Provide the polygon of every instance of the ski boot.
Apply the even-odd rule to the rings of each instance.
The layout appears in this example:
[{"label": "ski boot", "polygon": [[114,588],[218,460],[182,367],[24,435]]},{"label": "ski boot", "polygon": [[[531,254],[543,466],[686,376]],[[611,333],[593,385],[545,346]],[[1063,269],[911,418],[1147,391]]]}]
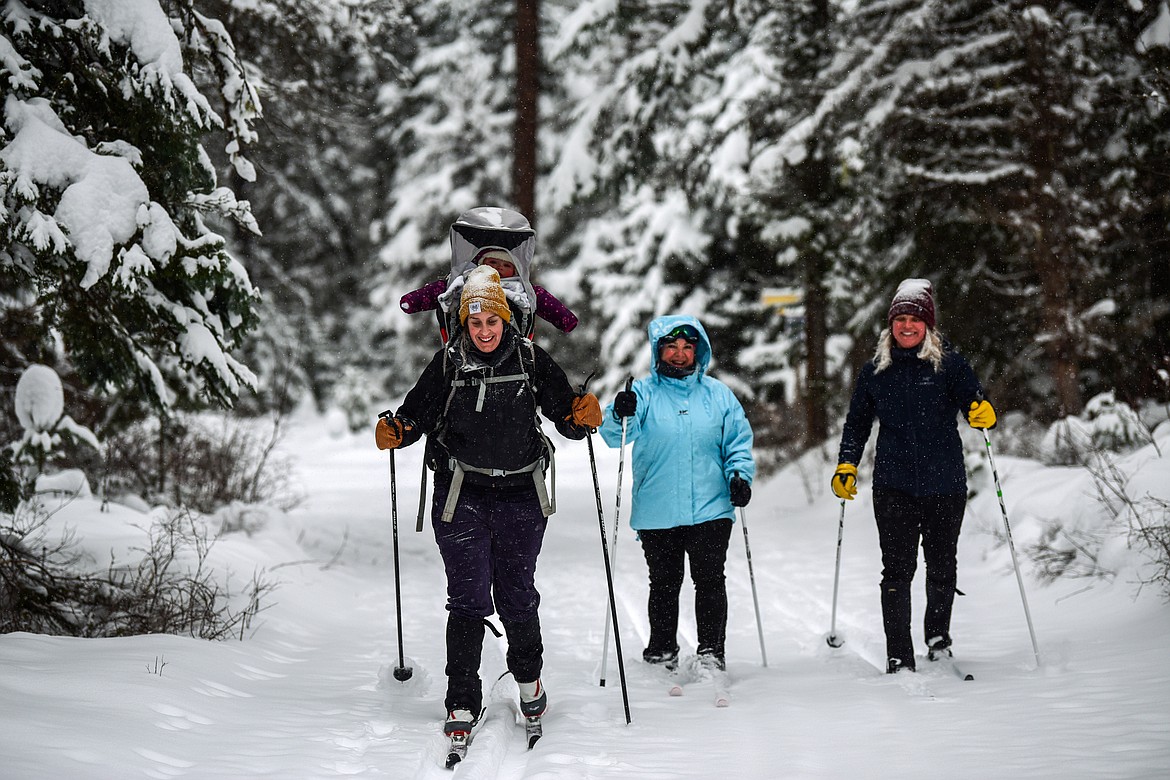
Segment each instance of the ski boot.
[{"label": "ski boot", "polygon": [[887,658],[887,666],[886,670],[887,674],[894,674],[904,670],[912,672],[916,671],[915,663],[912,660],[908,663],[899,658],[893,657]]},{"label": "ski boot", "polygon": [[679,653],[678,648],[658,650],[648,647],[643,652],[642,656],[645,663],[653,665],[662,665],[669,671],[673,671],[678,668]]},{"label": "ski boot", "polygon": [[950,648],[952,643],[949,637],[943,636],[936,636],[928,639],[928,652],[927,656],[930,661],[936,661],[951,658],[953,654]]}]

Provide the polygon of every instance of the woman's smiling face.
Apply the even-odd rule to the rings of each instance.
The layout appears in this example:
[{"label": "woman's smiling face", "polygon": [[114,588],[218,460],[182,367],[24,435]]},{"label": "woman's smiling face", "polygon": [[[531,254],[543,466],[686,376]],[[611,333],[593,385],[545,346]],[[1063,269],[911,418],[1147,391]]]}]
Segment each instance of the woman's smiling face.
[{"label": "woman's smiling face", "polygon": [[895,317],[891,326],[891,330],[898,346],[907,349],[916,347],[923,342],[926,332],[926,323],[921,319],[911,314],[902,314]]},{"label": "woman's smiling face", "polygon": [[503,319],[497,314],[490,312],[471,314],[467,320],[468,333],[474,345],[480,352],[489,353],[495,350],[501,343],[504,325]]},{"label": "woman's smiling face", "polygon": [[679,368],[687,368],[693,365],[695,360],[695,344],[681,337],[663,345],[660,350],[660,359],[667,364]]}]

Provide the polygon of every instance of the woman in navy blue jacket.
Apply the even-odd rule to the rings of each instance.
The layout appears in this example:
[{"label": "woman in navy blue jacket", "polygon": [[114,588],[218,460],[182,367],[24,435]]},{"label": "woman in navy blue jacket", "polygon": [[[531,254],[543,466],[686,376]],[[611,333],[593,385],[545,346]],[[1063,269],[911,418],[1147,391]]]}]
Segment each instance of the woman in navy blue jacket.
[{"label": "woman in navy blue jacket", "polygon": [[831,483],[834,494],[850,501],[856,494],[857,467],[875,419],[879,422],[873,481],[873,501],[882,555],[881,601],[887,650],[887,672],[916,669],[911,629],[911,588],[921,543],[927,570],[924,636],[931,660],[951,651],[950,621],[956,586],[957,546],[967,495],[965,466],[956,417],[964,412],[972,428],[991,428],[996,416],[968,362],[943,340],[937,329],[932,285],[925,279],[906,279],[900,284],[888,312],[888,328],[883,330],[873,359],[864,366],[857,380],[842,435],[837,468]]}]

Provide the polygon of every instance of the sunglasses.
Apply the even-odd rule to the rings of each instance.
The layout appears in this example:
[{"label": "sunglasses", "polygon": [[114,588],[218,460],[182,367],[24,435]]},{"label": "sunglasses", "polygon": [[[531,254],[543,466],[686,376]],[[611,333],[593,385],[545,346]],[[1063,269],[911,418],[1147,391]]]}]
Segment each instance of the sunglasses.
[{"label": "sunglasses", "polygon": [[691,343],[697,343],[699,340],[699,335],[694,327],[687,325],[681,325],[676,327],[665,336],[663,340],[670,340],[683,339]]}]

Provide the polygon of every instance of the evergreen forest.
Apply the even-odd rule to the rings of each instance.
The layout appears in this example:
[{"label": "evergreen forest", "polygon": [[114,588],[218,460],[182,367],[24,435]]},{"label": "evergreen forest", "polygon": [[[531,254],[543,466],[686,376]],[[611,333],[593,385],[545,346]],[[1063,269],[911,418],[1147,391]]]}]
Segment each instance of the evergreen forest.
[{"label": "evergreen forest", "polygon": [[[1079,413],[1102,392],[1133,405],[1170,401],[1170,12],[1165,0],[728,0],[516,0],[9,0],[0,7],[0,444],[5,503],[20,495],[21,424],[13,410],[16,382],[30,365],[48,365],[60,376],[71,419],[105,443],[152,430],[160,451],[183,440],[185,414],[227,408],[243,416],[279,415],[302,403],[343,410],[356,431],[409,388],[439,344],[434,318],[401,312],[400,295],[448,273],[450,224],[465,209],[488,205],[517,209],[536,227],[534,279],[573,309],[582,323],[570,334],[538,328],[542,346],[607,402],[626,379],[649,370],[645,326],[661,313],[697,314],[714,339],[713,372],[736,390],[753,423],[763,461],[776,465],[830,439],[839,427],[856,372],[872,352],[898,280],[923,276],[935,285],[941,331],[973,364],[997,409],[1046,424]],[[69,457],[95,470],[111,468],[86,448],[83,435]]]}]

